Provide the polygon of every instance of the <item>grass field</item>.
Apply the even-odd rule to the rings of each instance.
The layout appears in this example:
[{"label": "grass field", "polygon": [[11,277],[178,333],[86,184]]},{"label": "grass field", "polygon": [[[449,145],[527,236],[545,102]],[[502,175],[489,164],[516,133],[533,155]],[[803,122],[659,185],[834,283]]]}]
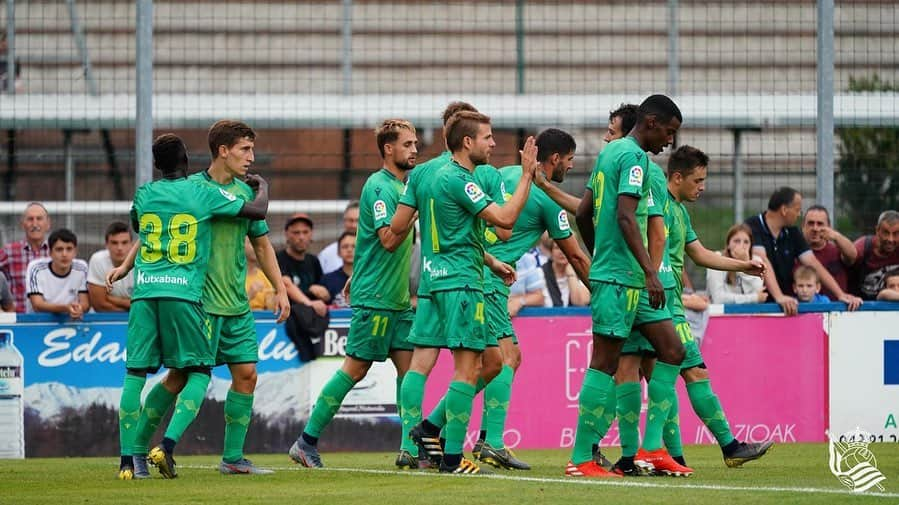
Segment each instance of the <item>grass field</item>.
[{"label": "grass field", "polygon": [[[143,481],[116,481],[117,458],[0,460],[0,503],[16,505],[58,503],[120,504],[153,503],[161,505],[194,504],[251,504],[310,503],[315,504],[350,503],[355,505],[371,503],[474,504],[496,505],[542,503],[671,503],[680,505],[739,504],[899,503],[899,455],[896,444],[873,444],[869,447],[877,457],[878,467],[887,478],[882,493],[855,494],[844,488],[828,470],[826,444],[794,444],[775,446],[765,458],[738,470],[724,467],[717,447],[687,447],[686,455],[697,474],[689,478],[646,477],[606,481],[564,478],[562,474],[568,450],[521,451],[518,456],[535,466],[530,472],[499,472],[493,476],[473,477],[447,476],[431,472],[395,472],[392,453],[344,453],[322,454],[328,468],[314,471],[293,465],[285,455],[259,455],[252,458],[258,465],[277,470],[273,476],[223,476],[217,473],[217,456],[177,457],[179,479],[163,481],[153,468],[154,479]],[[613,449],[608,456],[618,456]]]}]

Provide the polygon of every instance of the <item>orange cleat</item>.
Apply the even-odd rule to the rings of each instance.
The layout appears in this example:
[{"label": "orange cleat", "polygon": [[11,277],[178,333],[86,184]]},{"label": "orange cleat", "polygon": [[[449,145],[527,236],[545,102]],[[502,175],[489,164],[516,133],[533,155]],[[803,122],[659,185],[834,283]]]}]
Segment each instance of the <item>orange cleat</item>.
[{"label": "orange cleat", "polygon": [[693,469],[679,464],[669,455],[666,449],[662,448],[652,451],[648,451],[641,448],[636,455],[634,463],[638,467],[654,475],[662,475],[680,477],[687,477],[693,474]]},{"label": "orange cleat", "polygon": [[571,462],[568,463],[565,470],[565,475],[569,477],[605,478],[622,478],[622,476],[606,470],[596,463],[596,462],[592,460],[576,465]]}]

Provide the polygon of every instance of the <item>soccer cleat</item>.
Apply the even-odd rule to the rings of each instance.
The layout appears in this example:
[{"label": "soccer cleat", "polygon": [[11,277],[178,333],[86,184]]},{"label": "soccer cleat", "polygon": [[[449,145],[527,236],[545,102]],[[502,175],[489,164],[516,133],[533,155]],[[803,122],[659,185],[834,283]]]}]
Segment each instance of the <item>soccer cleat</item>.
[{"label": "soccer cleat", "polygon": [[774,445],[773,440],[759,443],[751,443],[741,442],[734,451],[724,455],[724,461],[727,466],[733,468],[739,467],[747,462],[758,459],[765,455],[769,449]]},{"label": "soccer cleat", "polygon": [[612,472],[608,471],[603,468],[593,460],[592,460],[576,465],[570,461],[567,465],[565,471],[565,476],[570,477],[603,478],[621,478],[622,476]]},{"label": "soccer cleat", "polygon": [[625,460],[622,458],[617,461],[612,467],[610,471],[624,477],[640,477],[646,475],[641,467],[636,466],[633,460]]},{"label": "soccer cleat", "polygon": [[687,477],[693,474],[693,469],[679,464],[672,458],[664,448],[650,451],[640,448],[636,456],[634,463],[640,469],[652,475],[662,475],[680,477]]},{"label": "soccer cleat", "polygon": [[249,459],[244,458],[234,463],[227,463],[224,461],[220,461],[219,470],[221,474],[232,475],[232,474],[263,475],[273,474],[275,471],[256,467]]},{"label": "soccer cleat", "polygon": [[598,446],[597,446],[596,450],[593,455],[593,460],[600,466],[606,470],[611,471],[614,465],[602,453]]},{"label": "soccer cleat", "polygon": [[485,444],[485,440],[479,438],[475,443],[472,450],[472,455],[475,460],[479,459],[482,448]]},{"label": "soccer cleat", "polygon": [[445,466],[442,459],[439,468],[439,473],[465,474],[476,474],[483,475],[492,474],[493,472],[487,468],[482,467],[463,457],[460,463],[454,467]]},{"label": "soccer cleat", "polygon": [[176,464],[173,458],[172,452],[166,452],[162,446],[159,445],[150,450],[148,457],[149,462],[158,468],[159,472],[164,478],[173,479],[177,477],[177,474],[175,468]]},{"label": "soccer cleat", "polygon": [[402,449],[397,456],[394,464],[400,469],[404,470],[427,469],[434,468],[428,459],[421,459]]},{"label": "soccer cleat", "polygon": [[138,480],[143,479],[147,479],[151,478],[148,466],[147,456],[143,455],[135,455],[133,457],[134,467],[133,478]]},{"label": "soccer cleat", "polygon": [[440,445],[439,436],[427,435],[421,423],[410,429],[409,436],[419,448],[419,459],[423,455],[428,459],[433,466],[440,466],[443,456],[443,451]]},{"label": "soccer cleat", "polygon": [[531,470],[530,465],[516,458],[513,452],[507,448],[497,449],[493,448],[490,444],[485,442],[482,447],[478,457],[479,460],[492,466],[498,468],[518,470]]},{"label": "soccer cleat", "polygon": [[117,476],[118,480],[132,480],[134,476],[134,470],[132,466],[123,465],[119,470]]},{"label": "soccer cleat", "polygon": [[320,468],[324,467],[319,453],[316,447],[305,442],[301,436],[290,448],[288,454],[291,460],[292,460],[296,463],[309,468]]}]

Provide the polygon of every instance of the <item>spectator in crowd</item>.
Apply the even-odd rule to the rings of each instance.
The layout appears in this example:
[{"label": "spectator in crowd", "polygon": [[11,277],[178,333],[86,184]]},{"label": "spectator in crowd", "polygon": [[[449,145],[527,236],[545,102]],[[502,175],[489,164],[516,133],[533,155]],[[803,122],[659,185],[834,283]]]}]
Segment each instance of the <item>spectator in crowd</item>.
[{"label": "spectator in crowd", "polygon": [[797,299],[801,303],[828,303],[831,301],[827,296],[820,294],[821,284],[814,268],[804,265],[800,265],[794,272],[794,278],[793,289]]},{"label": "spectator in crowd", "polygon": [[[767,300],[768,295],[762,278],[745,274],[741,272],[726,272],[707,268],[707,281],[706,285],[712,303],[723,304],[763,303]],[[752,241],[752,232],[746,224],[736,224],[727,231],[725,251],[718,253],[728,257],[743,260],[749,260]]]},{"label": "spectator in crowd", "polygon": [[[7,63],[10,57],[7,37],[5,32],[0,34],[0,93],[7,93],[9,84]],[[21,61],[17,58],[14,64],[14,86],[16,94],[24,91],[24,84],[21,78]]]},{"label": "spectator in crowd", "polygon": [[21,226],[25,234],[25,239],[7,244],[0,251],[0,270],[7,280],[14,299],[16,311],[22,313],[26,311],[26,280],[25,276],[27,266],[33,259],[49,257],[49,246],[46,239],[51,223],[49,215],[46,209],[41,203],[31,202],[25,208],[21,221]]},{"label": "spectator in crowd", "polygon": [[[817,259],[832,276],[843,292],[849,292],[849,270],[856,260],[857,252],[852,241],[831,227],[830,217],[827,209],[819,205],[815,205],[807,209],[803,220],[802,227],[803,236]],[[836,299],[836,294],[823,286],[821,293],[831,299]]]},{"label": "spectator in crowd", "polygon": [[516,265],[517,279],[510,288],[510,293],[507,306],[511,317],[515,317],[524,306],[544,307],[545,303],[544,294],[545,282],[542,269],[537,266],[537,260],[535,256],[530,254],[524,254]]},{"label": "spectator in crowd", "polygon": [[552,257],[552,249],[554,242],[554,240],[550,238],[547,232],[544,232],[539,241],[526,253],[533,255],[535,258],[537,266],[542,268]]},{"label": "spectator in crowd", "polygon": [[878,219],[875,234],[862,237],[855,242],[855,247],[857,254],[855,270],[857,281],[857,292],[865,299],[875,299],[883,288],[886,274],[899,269],[899,216],[899,212],[892,210],[887,210],[880,215]]},{"label": "spectator in crowd", "polygon": [[764,275],[765,284],[769,294],[769,300],[778,303],[787,315],[797,314],[797,301],[793,294],[792,273],[796,262],[812,267],[816,272],[823,285],[836,295],[837,300],[845,302],[850,310],[855,310],[861,303],[860,299],[843,291],[834,279],[813,254],[801,232],[795,225],[801,213],[802,207],[802,198],[799,192],[790,187],[781,187],[770,196],[767,210],[746,220],[746,224],[751,228],[753,242],[752,253],[766,260],[768,266]]},{"label": "spectator in crowd", "polygon": [[285,226],[286,248],[277,253],[277,260],[283,276],[289,283],[287,287],[288,296],[293,303],[298,303],[312,307],[318,315],[323,316],[327,313],[327,304],[330,300],[330,295],[325,287],[320,284],[323,274],[318,258],[313,254],[308,252],[308,247],[311,242],[314,224],[310,217],[304,213],[296,213],[290,217]]},{"label": "spectator in crowd", "polygon": [[573,268],[564,254],[554,241],[550,239],[550,259],[541,266],[545,280],[546,290],[544,294],[545,306],[550,307],[585,306],[590,304],[590,291],[578,278]]},{"label": "spectator in crowd", "polygon": [[[333,272],[341,268],[344,264],[339,251],[339,239],[327,246],[322,250],[318,256],[324,275]],[[353,200],[346,206],[343,216],[343,231],[341,235],[348,233],[355,235],[357,232],[359,217],[359,201]]]},{"label": "spectator in crowd", "polygon": [[349,306],[343,294],[343,289],[347,281],[352,275],[356,237],[355,233],[345,232],[338,239],[339,248],[338,251],[343,263],[342,268],[336,270],[323,276],[322,283],[327,289],[331,297],[331,306],[344,308]]},{"label": "spectator in crowd", "polygon": [[0,275],[0,311],[7,312],[15,312],[15,302],[6,279],[3,275]]},{"label": "spectator in crowd", "polygon": [[[707,294],[694,292],[691,283],[689,288],[685,282],[685,286],[681,296],[685,311],[685,318],[690,326],[691,332],[700,345],[708,324],[710,299]],[[682,273],[682,278],[688,278],[685,269]]]},{"label": "spectator in crowd", "polygon": [[28,312],[46,312],[67,314],[73,319],[81,319],[90,307],[87,285],[88,264],[77,257],[77,237],[72,231],[63,228],[53,231],[49,237],[50,257],[32,260],[28,265],[26,271],[28,299]]},{"label": "spectator in crowd", "polygon": [[130,309],[130,301],[133,290],[133,270],[129,271],[126,277],[114,283],[111,291],[107,291],[106,284],[106,277],[109,271],[121,265],[130,251],[132,244],[132,238],[128,224],[116,220],[107,227],[105,235],[105,248],[93,254],[90,259],[87,282],[91,308],[98,312],[105,312],[126,311]]},{"label": "spectator in crowd", "polygon": [[877,299],[885,301],[899,301],[899,270],[895,270],[886,274],[884,278],[884,287],[878,294]]},{"label": "spectator in crowd", "polygon": [[[248,237],[245,240],[245,252],[247,263],[247,272],[245,280],[245,286],[250,305],[251,310],[265,310],[269,311],[274,310],[277,304],[276,291],[258,264],[258,260],[253,246]],[[282,277],[282,283],[288,282]]]}]

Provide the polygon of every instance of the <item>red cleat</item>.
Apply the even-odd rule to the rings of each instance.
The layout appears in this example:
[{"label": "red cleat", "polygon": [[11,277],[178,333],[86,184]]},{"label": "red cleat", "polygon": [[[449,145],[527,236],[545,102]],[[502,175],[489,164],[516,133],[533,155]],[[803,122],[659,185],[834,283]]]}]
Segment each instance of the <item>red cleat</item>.
[{"label": "red cleat", "polygon": [[587,462],[576,465],[571,462],[568,463],[565,470],[565,476],[572,477],[603,478],[622,478],[622,476],[606,470],[596,463],[596,462],[592,460]]},{"label": "red cleat", "polygon": [[679,477],[687,477],[693,474],[693,469],[679,464],[669,455],[666,449],[661,448],[651,452],[641,448],[638,452],[635,458],[635,465],[643,470],[655,475],[663,475]]}]

